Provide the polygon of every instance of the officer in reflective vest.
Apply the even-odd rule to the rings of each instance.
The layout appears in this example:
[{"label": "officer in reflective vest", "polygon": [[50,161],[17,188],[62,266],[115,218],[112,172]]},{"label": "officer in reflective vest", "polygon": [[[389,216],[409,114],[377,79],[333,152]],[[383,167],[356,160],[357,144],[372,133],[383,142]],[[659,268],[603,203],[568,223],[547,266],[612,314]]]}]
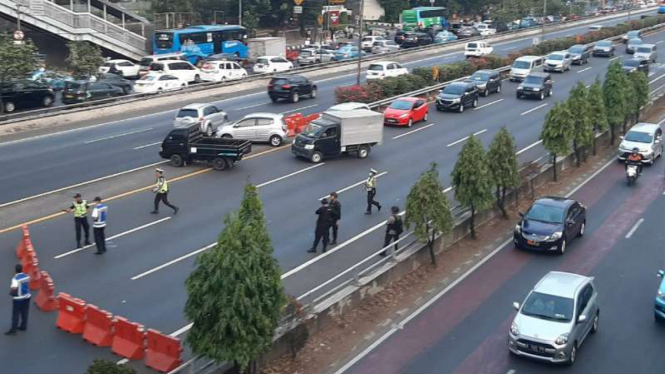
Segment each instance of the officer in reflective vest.
[{"label": "officer in reflective vest", "polygon": [[376,179],[377,171],[374,169],[370,169],[369,175],[365,183],[365,188],[367,192],[367,210],[365,214],[372,214],[372,205],[376,206],[380,212],[381,208],[381,204],[374,200],[376,193]]},{"label": "officer in reflective vest", "polygon": [[102,203],[102,199],[99,197],[95,197],[94,201],[96,204],[93,209],[92,213],[93,225],[93,231],[97,250],[95,254],[99,254],[100,255],[106,252],[105,237],[105,232],[108,208],[107,205]]},{"label": "officer in reflective vest", "polygon": [[155,214],[159,214],[159,205],[160,201],[173,210],[175,215],[179,212],[179,208],[169,203],[168,198],[168,192],[169,190],[167,181],[163,175],[163,170],[158,168],[157,168],[155,173],[156,177],[156,185],[153,189],[153,191],[156,195],[154,201],[154,210],[150,213]]},{"label": "officer in reflective vest", "polygon": [[21,264],[15,264],[15,274],[11,281],[10,294],[13,298],[12,315],[12,321],[10,330],[6,331],[4,335],[16,335],[17,330],[26,331],[27,327],[29,308],[31,295],[29,287],[30,278],[27,274],[23,273],[23,268]]},{"label": "officer in reflective vest", "polygon": [[76,236],[77,248],[81,248],[80,239],[81,241],[81,232],[83,228],[85,236],[85,246],[91,245],[89,238],[89,224],[87,219],[87,215],[89,207],[88,201],[82,199],[81,194],[78,193],[74,195],[75,200],[72,204],[69,209],[63,209],[64,212],[74,212],[75,224]]}]

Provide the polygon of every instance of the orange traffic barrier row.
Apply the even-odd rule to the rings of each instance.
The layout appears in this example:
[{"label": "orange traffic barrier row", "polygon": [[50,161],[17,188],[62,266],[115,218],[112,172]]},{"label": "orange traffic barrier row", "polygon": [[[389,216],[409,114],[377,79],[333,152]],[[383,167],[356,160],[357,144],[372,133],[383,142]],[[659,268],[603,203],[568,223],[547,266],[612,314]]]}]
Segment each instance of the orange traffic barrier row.
[{"label": "orange traffic barrier row", "polygon": [[287,125],[289,137],[292,137],[300,133],[313,121],[320,117],[319,113],[312,114],[308,116],[303,116],[300,112],[284,118]]},{"label": "orange traffic barrier row", "polygon": [[35,304],[43,311],[53,311],[57,309],[59,304],[58,299],[54,295],[54,285],[52,280],[49,274],[45,271],[41,271],[39,285],[40,283],[39,291],[35,299]]},{"label": "orange traffic barrier row", "polygon": [[61,292],[58,295],[59,310],[58,317],[56,321],[56,326],[61,329],[70,333],[79,334],[83,332],[85,323],[85,309],[86,305],[84,301]]},{"label": "orange traffic barrier row", "polygon": [[113,353],[129,359],[136,360],[145,358],[144,357],[145,334],[143,326],[137,323],[130,322],[124,318],[115,316],[115,321],[114,332],[111,349]]},{"label": "orange traffic barrier row", "polygon": [[102,347],[108,347],[112,345],[113,331],[114,324],[112,314],[106,311],[102,310],[91,304],[88,304],[85,309],[85,322],[83,332],[83,339],[94,345]]},{"label": "orange traffic barrier row", "polygon": [[162,334],[156,330],[150,329],[147,331],[146,366],[165,373],[173,370],[180,366],[182,363],[181,357],[182,349],[179,339]]},{"label": "orange traffic barrier row", "polygon": [[27,225],[23,225],[22,228],[22,236],[16,249],[16,255],[19,260],[22,260],[26,248],[30,240],[29,230]]}]

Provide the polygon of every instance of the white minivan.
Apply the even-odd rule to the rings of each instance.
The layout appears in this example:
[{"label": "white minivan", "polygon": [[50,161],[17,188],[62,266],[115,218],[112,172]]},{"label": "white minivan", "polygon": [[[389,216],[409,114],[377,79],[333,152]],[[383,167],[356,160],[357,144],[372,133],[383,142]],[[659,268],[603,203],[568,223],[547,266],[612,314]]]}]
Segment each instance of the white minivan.
[{"label": "white minivan", "polygon": [[635,50],[634,58],[647,60],[651,63],[656,62],[657,54],[657,48],[656,44],[639,44]]},{"label": "white minivan", "polygon": [[204,63],[201,69],[201,77],[203,81],[212,82],[226,82],[226,81],[243,79],[248,75],[247,71],[236,62],[228,61],[210,61]]},{"label": "white minivan", "polygon": [[514,61],[510,71],[510,81],[521,81],[527,76],[535,69],[542,66],[543,62],[542,57],[538,56],[522,56]]},{"label": "white minivan", "polygon": [[139,71],[138,75],[141,77],[147,74],[150,70],[150,66],[153,62],[171,60],[183,60],[183,61],[187,60],[185,55],[178,53],[171,53],[167,54],[163,54],[153,55],[144,56],[139,62]]},{"label": "white minivan", "polygon": [[379,62],[374,62],[369,65],[366,78],[368,80],[380,80],[389,77],[396,77],[402,75],[408,74],[408,70],[398,63],[389,61],[377,61]]},{"label": "white minivan", "polygon": [[196,67],[187,61],[175,60],[168,60],[164,61],[154,62],[150,64],[150,71],[160,72],[172,75],[188,83],[201,82],[201,71]]},{"label": "white minivan", "polygon": [[476,41],[472,42],[466,43],[465,47],[464,54],[466,58],[473,57],[480,57],[488,55],[493,52],[493,47],[489,43],[481,41]]}]

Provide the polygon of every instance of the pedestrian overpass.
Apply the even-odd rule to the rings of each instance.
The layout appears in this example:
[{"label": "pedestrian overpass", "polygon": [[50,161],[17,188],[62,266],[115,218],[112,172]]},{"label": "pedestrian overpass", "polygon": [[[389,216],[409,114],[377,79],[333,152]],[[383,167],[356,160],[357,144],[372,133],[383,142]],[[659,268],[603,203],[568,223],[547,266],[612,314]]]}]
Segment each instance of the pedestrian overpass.
[{"label": "pedestrian overpass", "polygon": [[0,0],[0,13],[15,19],[22,24],[27,24],[72,41],[88,41],[105,49],[134,60],[138,60],[146,54],[146,29],[149,25],[147,20],[128,11],[121,7],[106,0]]}]

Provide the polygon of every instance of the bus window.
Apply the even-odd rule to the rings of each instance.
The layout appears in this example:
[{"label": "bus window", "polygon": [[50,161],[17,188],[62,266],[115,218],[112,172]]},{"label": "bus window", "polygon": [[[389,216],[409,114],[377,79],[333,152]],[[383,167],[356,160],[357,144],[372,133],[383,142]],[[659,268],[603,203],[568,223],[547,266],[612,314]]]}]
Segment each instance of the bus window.
[{"label": "bus window", "polygon": [[196,44],[208,43],[207,42],[207,40],[206,33],[199,32],[197,33],[184,33],[179,36],[181,45],[187,45],[191,43]]},{"label": "bus window", "polygon": [[168,49],[172,47],[173,45],[173,33],[156,33],[154,38],[157,48],[164,49]]}]

